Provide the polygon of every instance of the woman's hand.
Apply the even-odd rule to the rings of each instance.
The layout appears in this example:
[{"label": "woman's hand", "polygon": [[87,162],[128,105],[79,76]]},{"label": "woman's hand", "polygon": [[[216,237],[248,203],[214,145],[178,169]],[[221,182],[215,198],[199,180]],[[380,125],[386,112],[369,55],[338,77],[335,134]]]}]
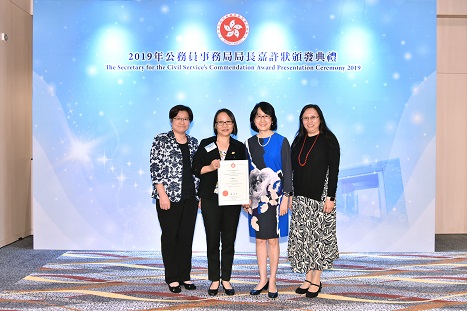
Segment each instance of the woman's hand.
[{"label": "woman's hand", "polygon": [[284,195],[281,201],[279,215],[282,216],[288,213],[289,199],[289,197]]},{"label": "woman's hand", "polygon": [[170,209],[170,201],[164,187],[162,183],[160,183],[155,185],[159,198],[159,203],[160,207],[162,210],[166,210]]},{"label": "woman's hand", "polygon": [[325,213],[331,213],[335,206],[335,202],[330,200],[329,198],[326,198],[323,209]]},{"label": "woman's hand", "polygon": [[213,171],[217,170],[220,166],[220,159],[216,159],[212,161],[210,165],[211,172],[212,171]]},{"label": "woman's hand", "polygon": [[163,210],[169,210],[170,208],[170,201],[166,193],[160,193],[159,196],[159,200],[160,208]]},{"label": "woman's hand", "polygon": [[215,171],[216,170],[220,167],[220,159],[215,159],[208,165],[203,166],[200,172],[200,174],[204,174]]},{"label": "woman's hand", "polygon": [[248,213],[250,208],[251,203],[251,199],[249,203],[250,204],[243,204],[242,206],[244,210],[244,211]]}]

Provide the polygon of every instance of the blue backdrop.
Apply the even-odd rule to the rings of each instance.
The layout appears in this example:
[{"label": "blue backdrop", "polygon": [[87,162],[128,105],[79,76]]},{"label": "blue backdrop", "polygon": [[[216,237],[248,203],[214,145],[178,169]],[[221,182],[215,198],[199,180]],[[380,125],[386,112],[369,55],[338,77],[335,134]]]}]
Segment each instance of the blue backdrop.
[{"label": "blue backdrop", "polygon": [[[253,134],[249,126],[249,112],[258,101],[268,101],[275,107],[278,118],[278,132],[292,141],[299,124],[298,116],[302,107],[309,103],[318,104],[323,110],[327,123],[339,139],[341,147],[341,162],[337,201],[339,246],[341,251],[434,251],[436,101],[436,0],[413,0],[253,1],[143,1],[37,0],[34,4],[34,77],[33,112],[34,170],[33,175],[35,248],[107,250],[160,250],[160,231],[155,206],[150,196],[149,152],[154,135],[170,130],[168,111],[175,104],[185,104],[193,108],[194,118],[189,134],[201,139],[212,135],[212,119],[216,110],[225,107],[235,112],[239,127],[238,139],[243,141]],[[229,13],[238,14],[247,22],[249,33],[243,42],[233,45],[222,42],[217,32],[219,21]],[[247,216],[242,214],[237,237],[236,251],[254,251],[254,244],[248,237]],[[200,213],[195,234],[194,250],[205,250],[204,229]],[[285,252],[287,240],[283,238],[281,248]]]}]

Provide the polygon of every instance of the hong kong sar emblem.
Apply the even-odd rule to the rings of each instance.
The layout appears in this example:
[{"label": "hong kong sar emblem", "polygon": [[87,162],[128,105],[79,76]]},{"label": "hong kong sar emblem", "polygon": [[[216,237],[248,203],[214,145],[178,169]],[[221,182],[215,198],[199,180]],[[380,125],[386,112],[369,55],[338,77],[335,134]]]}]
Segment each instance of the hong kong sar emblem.
[{"label": "hong kong sar emblem", "polygon": [[220,19],[217,26],[217,33],[220,39],[225,43],[229,45],[237,45],[243,42],[247,37],[249,33],[249,26],[247,20],[242,16],[238,14],[233,13],[227,14]]}]

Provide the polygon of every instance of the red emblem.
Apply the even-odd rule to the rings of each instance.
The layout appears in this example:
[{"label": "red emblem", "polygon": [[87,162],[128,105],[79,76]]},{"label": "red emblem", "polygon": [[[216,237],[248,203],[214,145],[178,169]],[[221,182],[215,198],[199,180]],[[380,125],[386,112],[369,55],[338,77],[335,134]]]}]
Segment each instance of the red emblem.
[{"label": "red emblem", "polygon": [[249,26],[247,21],[242,15],[231,13],[227,14],[220,19],[217,26],[217,33],[220,39],[225,43],[229,45],[237,45],[243,42],[247,37],[249,33]]},{"label": "red emblem", "polygon": [[225,189],[222,193],[222,194],[224,197],[228,196],[228,191],[226,190]]}]

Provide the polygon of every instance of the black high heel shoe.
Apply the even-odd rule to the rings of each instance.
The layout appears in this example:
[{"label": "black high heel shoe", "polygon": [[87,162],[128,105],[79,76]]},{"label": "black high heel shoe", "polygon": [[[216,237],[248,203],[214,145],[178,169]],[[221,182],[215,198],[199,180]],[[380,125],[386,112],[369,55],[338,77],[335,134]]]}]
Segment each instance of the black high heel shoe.
[{"label": "black high heel shoe", "polygon": [[[223,283],[224,281],[222,281],[221,282],[222,286],[224,289],[225,294],[231,296],[229,295],[234,295],[235,293],[235,289],[233,287],[230,289],[225,288],[224,284]],[[226,282],[227,282],[231,283],[229,281],[225,281]]]},{"label": "black high heel shoe", "polygon": [[308,289],[311,285],[312,283],[309,281],[305,279],[305,282],[308,282],[310,284],[308,288],[305,288],[297,287],[295,291],[298,294],[305,294],[308,290]]},{"label": "black high heel shoe", "polygon": [[274,299],[278,297],[278,291],[274,292],[269,292],[268,290],[268,298]]},{"label": "black high heel shoe", "polygon": [[214,289],[211,289],[211,287],[214,282],[215,281],[211,282],[211,285],[209,289],[208,288],[208,292],[209,296],[216,296],[218,293],[219,285],[218,288]]},{"label": "black high heel shoe", "polygon": [[277,298],[278,297],[278,293],[277,286],[276,287],[276,291],[274,292],[272,292],[268,290],[268,298],[273,299]]},{"label": "black high heel shoe", "polygon": [[172,286],[168,285],[170,292],[175,293],[180,293],[181,291],[181,287],[180,285]]},{"label": "black high heel shoe", "polygon": [[183,285],[185,289],[190,290],[194,290],[196,289],[196,285],[193,283],[188,283],[182,282],[182,286]]},{"label": "black high heel shoe", "polygon": [[250,291],[250,295],[259,295],[263,290],[267,290],[269,285],[269,279],[268,281],[263,288],[259,289],[258,290],[254,289]]},{"label": "black high heel shoe", "polygon": [[315,292],[313,292],[307,291],[306,293],[306,297],[309,298],[313,298],[317,297],[320,292],[321,292],[322,286],[321,281],[319,285],[318,284],[310,283],[311,284],[310,286],[311,288],[311,285],[317,286],[318,288],[319,289]]}]

